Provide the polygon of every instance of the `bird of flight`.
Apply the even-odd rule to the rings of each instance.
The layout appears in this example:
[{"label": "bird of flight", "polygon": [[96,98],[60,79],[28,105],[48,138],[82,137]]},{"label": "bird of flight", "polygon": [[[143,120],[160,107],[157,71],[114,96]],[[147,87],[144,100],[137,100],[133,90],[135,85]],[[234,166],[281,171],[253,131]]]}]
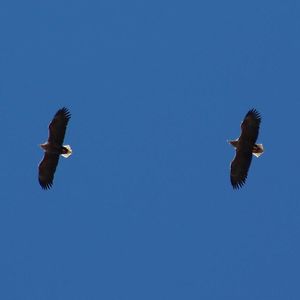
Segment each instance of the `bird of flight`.
[{"label": "bird of flight", "polygon": [[40,145],[44,152],[44,156],[42,160],[39,165],[39,172],[38,179],[40,184],[42,188],[46,190],[51,188],[53,184],[54,175],[59,159],[60,155],[66,158],[72,154],[71,146],[67,145],[63,145],[66,130],[71,114],[67,108],[63,107],[57,111],[53,119],[49,125],[49,132],[48,141]]},{"label": "bird of flight", "polygon": [[246,115],[244,119],[241,124],[241,134],[239,138],[235,140],[229,142],[236,150],[236,154],[231,164],[231,170],[230,175],[231,183],[234,189],[238,189],[244,185],[246,181],[248,172],[252,159],[252,155],[259,157],[264,151],[263,144],[255,144],[258,137],[261,120],[261,117],[258,111],[252,108]]}]

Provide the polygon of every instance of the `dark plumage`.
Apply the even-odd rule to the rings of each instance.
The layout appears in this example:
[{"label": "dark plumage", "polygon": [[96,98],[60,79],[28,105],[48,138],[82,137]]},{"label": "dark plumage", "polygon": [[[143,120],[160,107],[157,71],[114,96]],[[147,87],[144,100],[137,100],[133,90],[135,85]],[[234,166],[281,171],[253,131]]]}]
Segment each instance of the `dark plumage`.
[{"label": "dark plumage", "polygon": [[49,134],[48,141],[45,143],[40,145],[45,152],[43,160],[39,163],[39,175],[38,179],[40,184],[43,189],[50,189],[53,184],[54,175],[59,159],[60,155],[67,157],[71,155],[72,151],[69,145],[63,145],[64,138],[69,119],[70,119],[71,115],[67,108],[63,107],[62,109],[58,110],[53,119],[49,125]]},{"label": "dark plumage", "polygon": [[236,154],[231,164],[231,168],[230,177],[231,183],[234,189],[238,189],[244,185],[246,181],[248,172],[252,159],[252,154],[258,157],[262,154],[264,150],[262,144],[255,144],[258,137],[261,120],[261,117],[257,110],[251,109],[246,115],[241,125],[241,133],[240,137],[236,140],[229,142],[232,146],[236,148]]}]

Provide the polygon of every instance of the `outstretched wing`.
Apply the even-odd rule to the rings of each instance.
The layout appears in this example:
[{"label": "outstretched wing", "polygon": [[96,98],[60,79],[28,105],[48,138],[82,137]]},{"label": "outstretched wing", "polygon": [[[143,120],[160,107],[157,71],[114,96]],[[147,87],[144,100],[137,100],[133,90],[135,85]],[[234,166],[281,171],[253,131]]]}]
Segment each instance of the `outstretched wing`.
[{"label": "outstretched wing", "polygon": [[45,189],[49,189],[52,187],[53,183],[54,175],[59,159],[59,155],[51,153],[45,153],[44,157],[40,164],[39,165],[39,182],[42,188]]},{"label": "outstretched wing", "polygon": [[241,187],[245,184],[247,177],[248,171],[251,163],[252,157],[252,151],[249,149],[240,149],[236,148],[236,154],[232,162],[231,163],[231,170],[230,177],[231,183],[234,189],[237,189]]},{"label": "outstretched wing", "polygon": [[64,107],[62,109],[58,110],[54,117],[49,126],[49,135],[48,142],[51,143],[58,145],[62,145],[63,143],[67,125],[71,115],[68,109]]},{"label": "outstretched wing", "polygon": [[260,124],[261,122],[261,117],[258,111],[254,109],[251,109],[246,115],[242,123],[241,124],[241,131],[242,129],[241,135],[239,139],[254,145],[258,137]]}]

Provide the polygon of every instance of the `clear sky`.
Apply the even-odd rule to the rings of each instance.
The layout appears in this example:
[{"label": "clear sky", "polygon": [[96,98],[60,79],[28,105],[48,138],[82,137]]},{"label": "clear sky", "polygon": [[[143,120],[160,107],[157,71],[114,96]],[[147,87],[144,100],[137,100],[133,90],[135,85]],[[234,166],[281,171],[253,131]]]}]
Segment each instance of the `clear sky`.
[{"label": "clear sky", "polygon": [[[0,4],[0,109],[1,145],[0,236],[0,299],[9,300],[91,300],[200,300],[233,300],[300,299],[299,278],[300,272],[299,121],[300,99],[299,81],[300,59],[300,1],[240,1],[114,0],[92,1],[65,0],[39,1],[2,0]],[[265,153],[258,159],[254,157],[247,182],[241,190],[233,191],[229,179],[229,165],[235,153],[226,140],[239,137],[240,123],[247,111],[254,107],[263,115],[259,140],[265,147]],[[72,114],[65,142],[72,145],[73,156],[60,160],[52,191],[43,191],[37,182],[37,166],[43,155],[38,145],[48,138],[48,125],[54,114],[62,106],[68,107]]]}]

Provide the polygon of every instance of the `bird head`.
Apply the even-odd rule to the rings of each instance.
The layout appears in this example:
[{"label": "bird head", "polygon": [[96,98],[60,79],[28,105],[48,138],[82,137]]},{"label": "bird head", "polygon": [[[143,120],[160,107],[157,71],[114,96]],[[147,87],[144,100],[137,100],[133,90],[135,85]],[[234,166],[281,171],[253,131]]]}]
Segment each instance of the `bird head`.
[{"label": "bird head", "polygon": [[227,140],[227,142],[233,146],[235,149],[237,146],[238,140]]},{"label": "bird head", "polygon": [[43,150],[47,150],[47,143],[43,143],[45,144],[39,144],[39,145]]}]

